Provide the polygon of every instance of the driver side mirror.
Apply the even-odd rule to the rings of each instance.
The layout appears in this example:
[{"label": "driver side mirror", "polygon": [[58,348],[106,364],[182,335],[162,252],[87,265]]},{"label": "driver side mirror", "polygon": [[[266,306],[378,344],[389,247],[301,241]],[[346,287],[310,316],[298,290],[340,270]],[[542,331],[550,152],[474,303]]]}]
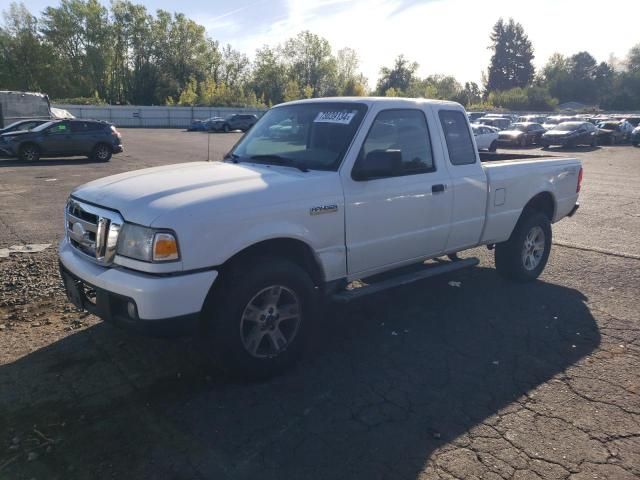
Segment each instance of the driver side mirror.
[{"label": "driver side mirror", "polygon": [[361,157],[356,163],[352,172],[352,178],[357,181],[364,181],[376,179],[396,176],[401,172],[402,158],[400,150],[373,150],[366,155],[363,160]]}]

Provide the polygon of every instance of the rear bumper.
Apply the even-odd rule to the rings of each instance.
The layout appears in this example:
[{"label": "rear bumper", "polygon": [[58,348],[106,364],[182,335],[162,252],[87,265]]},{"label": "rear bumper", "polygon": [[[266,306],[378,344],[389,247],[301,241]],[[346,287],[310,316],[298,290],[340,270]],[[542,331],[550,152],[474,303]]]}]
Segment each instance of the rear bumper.
[{"label": "rear bumper", "polygon": [[576,203],[571,210],[567,215],[568,217],[572,217],[577,211],[579,209],[580,205],[579,203]]},{"label": "rear bumper", "polygon": [[62,240],[59,250],[60,269],[63,279],[72,280],[79,293],[80,300],[76,306],[93,314],[110,323],[138,332],[154,336],[176,336],[192,333],[197,326],[205,299],[218,274],[215,270],[175,276],[151,275],[116,267],[104,267],[96,264],[76,253],[66,240]]}]

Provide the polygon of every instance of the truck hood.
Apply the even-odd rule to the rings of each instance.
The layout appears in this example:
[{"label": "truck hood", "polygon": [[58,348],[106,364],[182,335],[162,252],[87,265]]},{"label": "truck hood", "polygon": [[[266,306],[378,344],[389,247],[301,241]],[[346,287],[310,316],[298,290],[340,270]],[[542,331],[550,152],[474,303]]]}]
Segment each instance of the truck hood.
[{"label": "truck hood", "polygon": [[317,171],[302,172],[293,168],[269,165],[237,164],[222,162],[191,162],[133,171],[103,178],[77,187],[71,194],[75,198],[118,211],[126,221],[148,226],[172,228],[178,218],[192,215],[196,212],[207,212],[209,217],[218,213],[228,215],[248,209],[289,202],[294,198],[298,201],[317,196],[320,182],[337,172]]}]

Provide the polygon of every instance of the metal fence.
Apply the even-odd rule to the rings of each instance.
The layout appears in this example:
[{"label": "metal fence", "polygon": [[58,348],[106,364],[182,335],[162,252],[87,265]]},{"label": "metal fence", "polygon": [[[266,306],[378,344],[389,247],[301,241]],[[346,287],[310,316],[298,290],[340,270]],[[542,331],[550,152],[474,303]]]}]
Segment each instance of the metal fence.
[{"label": "metal fence", "polygon": [[224,117],[237,113],[262,115],[265,110],[248,108],[198,107],[141,106],[113,106],[109,105],[101,106],[56,104],[51,107],[66,109],[78,118],[101,120],[109,121],[119,127],[160,128],[187,128],[195,120],[203,120],[216,116]]}]

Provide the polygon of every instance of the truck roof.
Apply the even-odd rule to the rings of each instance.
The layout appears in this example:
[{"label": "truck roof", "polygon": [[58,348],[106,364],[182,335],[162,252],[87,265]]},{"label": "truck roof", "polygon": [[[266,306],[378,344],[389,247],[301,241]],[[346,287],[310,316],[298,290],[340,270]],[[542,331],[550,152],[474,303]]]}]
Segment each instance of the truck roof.
[{"label": "truck roof", "polygon": [[384,103],[390,106],[413,106],[423,104],[429,104],[446,105],[462,109],[463,107],[458,103],[450,101],[430,99],[418,98],[390,97],[378,97],[371,96],[367,97],[333,97],[315,98],[299,100],[284,103],[276,106],[310,103],[336,103],[334,102],[346,103],[351,102],[364,104],[370,106],[376,103]]}]

